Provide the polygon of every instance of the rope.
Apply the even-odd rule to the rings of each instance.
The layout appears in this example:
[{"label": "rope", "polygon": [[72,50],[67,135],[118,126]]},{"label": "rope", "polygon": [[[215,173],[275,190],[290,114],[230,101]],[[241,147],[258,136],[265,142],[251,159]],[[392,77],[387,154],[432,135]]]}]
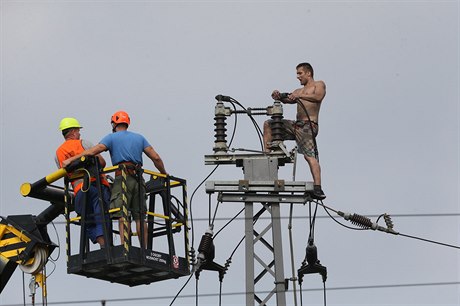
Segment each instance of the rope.
[{"label": "rope", "polygon": [[88,186],[86,190],[83,188],[84,186],[84,184],[82,184],[82,189],[81,187],[80,191],[84,193],[88,192],[89,188],[90,190],[91,181],[90,183],[91,176],[90,172],[86,169],[85,168],[82,168],[78,170],[81,171],[86,172],[86,173],[88,177],[88,182],[89,180]]},{"label": "rope", "polygon": [[129,230],[128,225],[127,196],[127,178],[126,169],[125,165],[120,165],[121,171],[121,175],[122,179],[121,183],[122,189],[122,215],[123,225],[122,223],[123,229],[123,237],[121,237],[122,241],[124,247],[125,255],[129,253]]}]

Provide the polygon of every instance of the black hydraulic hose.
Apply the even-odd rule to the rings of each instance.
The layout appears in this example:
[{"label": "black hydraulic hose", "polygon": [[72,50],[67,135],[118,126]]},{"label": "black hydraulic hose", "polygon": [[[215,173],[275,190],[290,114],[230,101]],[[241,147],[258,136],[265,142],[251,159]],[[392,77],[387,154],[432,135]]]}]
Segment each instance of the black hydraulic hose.
[{"label": "black hydraulic hose", "polygon": [[[247,109],[239,102],[233,98],[230,97],[231,101],[230,103],[234,103],[241,107],[246,113],[249,117],[253,124],[256,130],[259,140],[262,149],[263,151],[263,144],[261,136],[263,133],[255,120],[251,114],[247,112]],[[236,108],[234,106],[235,110],[236,112]]]}]

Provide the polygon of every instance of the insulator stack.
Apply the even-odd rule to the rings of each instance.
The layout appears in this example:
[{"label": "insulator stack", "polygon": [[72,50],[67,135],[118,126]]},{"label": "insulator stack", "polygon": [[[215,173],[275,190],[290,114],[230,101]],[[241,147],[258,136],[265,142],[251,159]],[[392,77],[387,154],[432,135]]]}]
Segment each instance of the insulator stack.
[{"label": "insulator stack", "polygon": [[227,123],[226,122],[226,117],[230,115],[230,109],[225,107],[222,102],[217,102],[215,109],[215,118],[214,116],[215,124],[214,122],[215,127],[214,132],[215,130],[215,144],[213,149],[215,154],[226,154],[228,150],[227,142],[226,137],[227,137],[226,133],[227,129],[226,128]]},{"label": "insulator stack", "polygon": [[349,219],[350,219],[351,223],[357,226],[359,226],[363,228],[373,228],[375,227],[371,220],[368,218],[364,216],[356,214],[352,214],[354,215],[351,215]]},{"label": "insulator stack", "polygon": [[232,261],[229,257],[229,260],[228,258],[224,266],[226,272],[227,270],[228,272],[229,267],[232,262]]},{"label": "insulator stack", "polygon": [[384,214],[384,217],[383,215],[387,228],[389,229],[393,229],[394,225],[391,219],[390,215],[386,214]]},{"label": "insulator stack", "polygon": [[269,113],[271,116],[272,120],[270,121],[270,125],[272,137],[272,142],[283,141],[282,137],[283,129],[283,125],[282,121],[283,117],[283,110],[281,102],[277,101],[275,101],[272,107],[269,108]]},{"label": "insulator stack", "polygon": [[226,130],[227,132],[226,125],[227,125],[225,116],[216,116],[215,118],[214,116],[215,122],[215,130],[214,128],[215,134],[215,140],[216,146],[214,149],[215,152],[221,150],[216,145],[222,143],[226,145],[226,135],[227,137]]},{"label": "insulator stack", "polygon": [[306,254],[305,259],[309,265],[313,265],[317,263],[318,262],[317,247],[312,243],[314,242],[309,242],[306,248]]},{"label": "insulator stack", "polygon": [[205,259],[210,259],[210,260],[214,259],[213,240],[212,235],[212,231],[206,231],[206,232],[202,237],[198,250],[199,254],[199,258],[203,253],[205,255]]},{"label": "insulator stack", "polygon": [[194,248],[192,246],[191,249],[189,251],[190,263],[191,265],[195,265],[196,263],[196,253]]},{"label": "insulator stack", "polygon": [[226,262],[224,266],[222,271],[219,271],[219,280],[222,282],[224,276],[228,270],[230,265],[232,261],[229,257]]}]

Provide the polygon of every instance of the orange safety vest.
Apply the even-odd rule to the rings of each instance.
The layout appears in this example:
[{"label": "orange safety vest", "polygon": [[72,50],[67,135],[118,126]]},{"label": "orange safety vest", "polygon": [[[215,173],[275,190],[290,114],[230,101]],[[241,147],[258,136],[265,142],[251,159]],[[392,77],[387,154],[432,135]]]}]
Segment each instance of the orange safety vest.
[{"label": "orange safety vest", "polygon": [[[69,139],[64,142],[56,151],[56,157],[60,167],[62,168],[62,163],[66,160],[83,152],[85,149],[82,144],[82,140]],[[82,187],[83,179],[78,179],[71,181],[75,195]],[[106,179],[104,174],[101,174],[101,183],[109,187],[110,185]],[[90,182],[94,182],[96,179],[92,177]],[[68,175],[69,177],[73,174],[69,173]]]}]

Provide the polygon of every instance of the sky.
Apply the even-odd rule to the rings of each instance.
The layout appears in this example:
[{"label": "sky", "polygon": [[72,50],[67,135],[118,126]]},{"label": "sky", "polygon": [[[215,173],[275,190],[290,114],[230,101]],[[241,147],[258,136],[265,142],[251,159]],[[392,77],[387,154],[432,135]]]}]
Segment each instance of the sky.
[{"label": "sky", "polygon": [[[111,131],[110,116],[119,109],[129,112],[132,122],[130,130],[142,133],[161,156],[169,173],[187,179],[189,194],[195,189],[214,167],[204,164],[204,156],[213,153],[215,95],[220,94],[231,96],[246,107],[266,107],[272,105],[271,90],[291,91],[300,86],[295,74],[295,65],[309,61],[315,69],[315,79],[326,82],[327,92],[320,113],[318,143],[326,205],[337,210],[375,217],[384,213],[392,214],[395,231],[460,247],[459,164],[460,5],[458,1],[138,1],[30,1],[0,0],[0,215],[38,214],[50,204],[44,201],[22,197],[18,190],[22,183],[35,181],[56,170],[53,158],[55,150],[63,140],[58,127],[61,117],[76,117],[83,126],[82,137],[96,143]],[[314,234],[320,262],[328,268],[327,305],[460,305],[460,249],[380,232],[351,230],[339,225],[319,209]],[[49,230],[52,241],[60,241],[59,257],[55,264],[48,264],[48,303],[55,305],[74,302],[86,305],[101,305],[100,300],[108,300],[107,305],[168,305],[187,279],[181,278],[134,288],[66,274],[64,219],[61,215]],[[243,245],[236,251],[223,283],[222,305],[244,305],[244,249]],[[308,206],[294,206],[293,228],[295,269],[299,268],[304,257],[308,234]],[[238,218],[215,238],[216,262],[223,265],[243,235],[244,220]],[[194,218],[195,250],[208,225],[208,199],[203,186],[195,194],[191,207]],[[239,115],[233,148],[260,149],[257,133],[247,117]],[[198,284],[199,305],[218,305],[219,282],[215,273],[204,271]],[[23,275],[18,268],[0,297],[0,305],[21,305],[23,301]],[[304,305],[323,305],[322,283],[318,274],[304,277],[302,298]],[[285,276],[291,276],[288,230],[289,206],[281,209]],[[216,231],[243,207],[243,203],[223,203],[217,212]],[[225,164],[209,180],[238,180],[244,178],[241,168]],[[174,305],[195,305],[196,284],[193,278]],[[296,181],[311,181],[308,165],[299,157],[296,164]],[[292,180],[293,165],[289,164],[279,169],[279,178]],[[284,105],[285,118],[295,117],[295,106]],[[289,305],[295,305],[291,291],[285,294]],[[152,162],[145,159],[145,168],[154,170]],[[260,126],[266,118],[260,115],[256,119]],[[290,150],[295,144],[285,142]]]}]

